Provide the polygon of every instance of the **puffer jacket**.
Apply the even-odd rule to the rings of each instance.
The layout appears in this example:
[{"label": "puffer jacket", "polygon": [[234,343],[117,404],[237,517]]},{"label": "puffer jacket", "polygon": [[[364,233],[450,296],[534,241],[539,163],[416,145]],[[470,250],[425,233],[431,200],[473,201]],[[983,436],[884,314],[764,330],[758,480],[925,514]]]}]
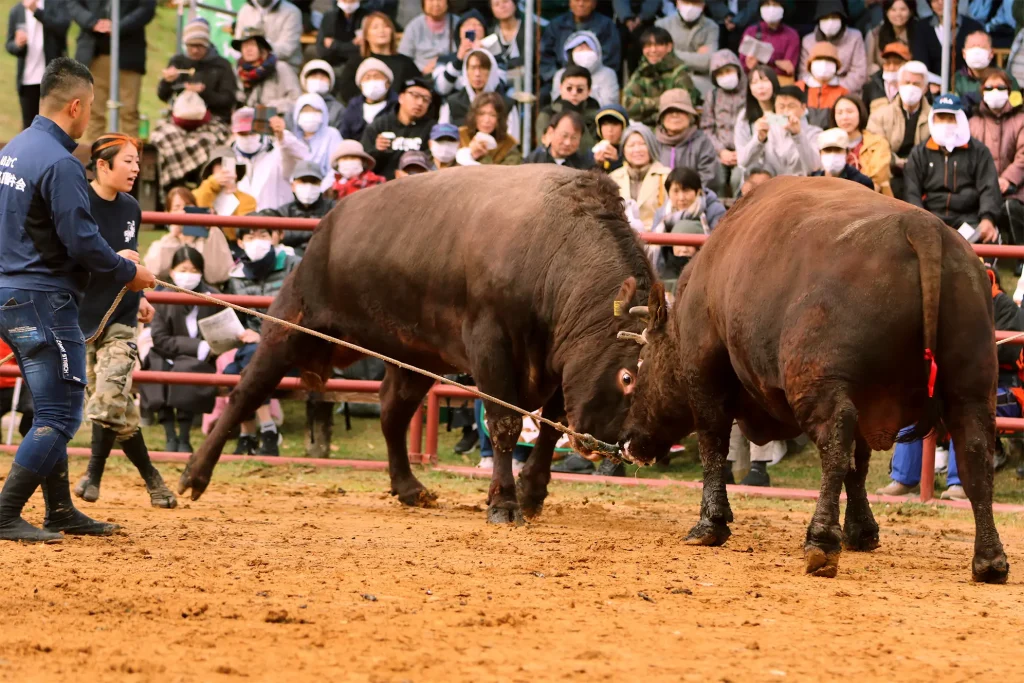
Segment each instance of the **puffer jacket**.
[{"label": "puffer jacket", "polygon": [[1024,105],[1019,105],[1002,114],[993,113],[986,103],[982,103],[979,108],[979,113],[970,119],[969,124],[971,136],[981,142],[992,152],[997,172],[1001,178],[1017,189],[1008,193],[1006,197],[1024,201]]},{"label": "puffer jacket", "polygon": [[801,53],[798,74],[799,79],[806,81],[810,75],[808,57],[815,44],[822,42],[831,42],[836,48],[839,54],[840,66],[838,74],[839,84],[843,86],[851,93],[859,96],[867,79],[867,64],[866,51],[862,34],[856,29],[847,25],[835,38],[827,39],[817,26],[814,31],[803,38],[801,45]]},{"label": "puffer jacket", "polygon": [[[267,277],[261,280],[253,280],[246,277],[244,271],[243,261],[239,261],[224,286],[224,293],[235,295],[258,296],[276,296],[282,287],[287,277],[301,261],[300,257],[287,254],[284,250],[277,250],[275,268]],[[260,318],[246,314],[240,314],[240,320],[245,328],[260,333],[262,322]]]},{"label": "puffer jacket", "polygon": [[689,74],[686,65],[673,53],[668,53],[658,64],[650,64],[644,56],[636,71],[632,75],[625,89],[623,101],[631,120],[640,122],[652,127],[658,124],[659,101],[661,94],[670,89],[678,88],[687,90],[695,106],[700,106],[702,97]]},{"label": "puffer jacket", "polygon": [[236,78],[233,66],[218,53],[214,46],[210,45],[207,54],[197,62],[190,59],[185,54],[177,54],[171,57],[169,64],[183,71],[191,68],[196,70],[192,76],[182,73],[175,82],[171,83],[161,78],[157,87],[157,94],[161,101],[168,102],[184,90],[186,83],[200,83],[204,85],[204,89],[200,94],[211,115],[225,122],[229,122],[235,105],[236,94],[234,89],[236,85]]},{"label": "puffer jacket", "polygon": [[[583,39],[599,57],[596,65],[591,71],[591,95],[602,107],[620,103],[620,90],[618,78],[615,71],[603,64],[603,52],[600,42],[595,34],[590,31],[578,31],[569,35],[566,40],[565,45],[577,39]],[[552,84],[552,93],[558,93],[560,88],[561,77],[565,70],[564,66],[555,73]],[[569,58],[569,51],[563,48],[565,59],[568,64]]]},{"label": "puffer jacket", "polygon": [[709,94],[704,106],[701,118],[700,128],[711,141],[717,153],[724,149],[735,150],[735,125],[740,111],[745,108],[746,79],[738,58],[732,51],[723,48],[712,55],[710,66],[712,76],[721,68],[732,65],[739,69],[740,80],[736,90],[729,92],[715,86]]},{"label": "puffer jacket", "polygon": [[1001,209],[1002,202],[998,185],[998,176],[992,155],[984,144],[972,138],[964,145],[948,153],[929,138],[927,143],[916,146],[909,154],[904,172],[906,201],[928,211],[944,221],[949,227],[958,228],[964,223],[976,228],[979,221],[984,218],[995,221]]},{"label": "puffer jacket", "polygon": [[[322,195],[312,204],[307,206],[294,201],[277,208],[261,210],[255,214],[261,216],[295,218],[322,218],[334,208],[336,201]],[[306,246],[313,235],[313,231],[305,230],[286,230],[283,240],[284,244],[295,249],[297,255],[302,256]]]},{"label": "puffer jacket", "polygon": [[892,153],[889,144],[882,136],[865,129],[862,133],[862,142],[859,153],[859,171],[871,179],[877,191],[888,196],[894,196],[890,185],[892,173],[891,169]]}]

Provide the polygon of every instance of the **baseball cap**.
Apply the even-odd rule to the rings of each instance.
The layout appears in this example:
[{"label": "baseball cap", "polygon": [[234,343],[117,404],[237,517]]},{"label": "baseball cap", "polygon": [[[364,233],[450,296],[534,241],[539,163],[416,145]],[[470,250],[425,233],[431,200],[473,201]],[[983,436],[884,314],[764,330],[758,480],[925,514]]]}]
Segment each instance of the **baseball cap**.
[{"label": "baseball cap", "polygon": [[322,181],[324,176],[319,164],[305,160],[297,163],[289,180],[293,182],[302,178],[315,178],[319,181]]},{"label": "baseball cap", "polygon": [[933,112],[949,112],[954,113],[964,111],[964,107],[958,95],[947,93],[941,95],[934,100],[932,106]]},{"label": "baseball cap", "polygon": [[443,138],[450,138],[456,140],[458,140],[460,136],[458,127],[451,123],[443,124],[439,123],[434,125],[431,129],[430,134],[430,140],[437,140]]},{"label": "baseball cap", "polygon": [[904,43],[897,41],[886,44],[880,54],[883,58],[889,55],[895,55],[900,57],[904,60],[908,62],[912,60],[912,56],[908,47]]},{"label": "baseball cap", "polygon": [[419,87],[425,89],[433,94],[432,82],[422,77],[417,77],[406,79],[402,84],[399,93],[401,93],[410,88],[415,87]]},{"label": "baseball cap", "polygon": [[426,153],[422,151],[405,151],[402,155],[399,161],[398,170],[406,170],[411,166],[417,166],[425,169],[429,171],[434,169],[432,162]]}]

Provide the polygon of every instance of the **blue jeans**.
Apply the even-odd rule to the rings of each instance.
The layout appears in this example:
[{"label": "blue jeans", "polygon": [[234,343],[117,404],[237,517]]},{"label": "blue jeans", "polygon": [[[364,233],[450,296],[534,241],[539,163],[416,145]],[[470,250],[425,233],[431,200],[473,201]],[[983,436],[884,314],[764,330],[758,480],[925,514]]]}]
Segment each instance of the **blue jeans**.
[{"label": "blue jeans", "polygon": [[0,287],[0,336],[12,349],[25,381],[32,393],[35,411],[32,426],[17,450],[15,462],[41,476],[47,476],[53,468],[67,458],[67,443],[75,435],[82,421],[86,380],[86,354],[84,337],[78,323],[78,305],[72,294],[66,291],[42,292]]},{"label": "blue jeans", "polygon": [[[493,457],[494,453],[492,444],[489,438],[485,433],[483,415],[483,401],[478,399],[474,403],[474,409],[480,444],[481,454],[481,458],[488,458]],[[513,452],[513,459],[522,462],[526,462],[531,451],[531,446],[525,446],[517,445]]]}]

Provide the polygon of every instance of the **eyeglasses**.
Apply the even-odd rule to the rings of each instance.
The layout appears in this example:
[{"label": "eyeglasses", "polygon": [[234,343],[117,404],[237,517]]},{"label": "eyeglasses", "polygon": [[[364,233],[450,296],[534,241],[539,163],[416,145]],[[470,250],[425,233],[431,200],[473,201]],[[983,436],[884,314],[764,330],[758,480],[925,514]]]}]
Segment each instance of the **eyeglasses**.
[{"label": "eyeglasses", "polygon": [[403,93],[420,102],[427,104],[431,103],[431,96],[428,94],[424,94],[408,90]]}]

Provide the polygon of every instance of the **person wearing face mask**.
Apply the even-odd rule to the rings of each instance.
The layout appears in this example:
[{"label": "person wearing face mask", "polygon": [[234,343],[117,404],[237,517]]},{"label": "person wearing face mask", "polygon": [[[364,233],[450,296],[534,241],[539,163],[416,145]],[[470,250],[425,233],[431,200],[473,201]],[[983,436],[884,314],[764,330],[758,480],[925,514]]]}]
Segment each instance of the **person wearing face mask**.
[{"label": "person wearing face mask", "polygon": [[339,130],[343,139],[360,139],[366,127],[380,116],[395,109],[397,105],[397,95],[391,90],[394,74],[388,66],[376,58],[366,58],[361,64],[355,76],[361,92],[351,98],[346,107]]},{"label": "person wearing face mask", "polygon": [[[274,246],[274,240],[283,238],[283,230],[273,233],[263,228],[239,229],[237,244],[242,256],[225,285],[225,294],[276,297],[288,276],[301,261],[300,257],[287,254],[283,248]],[[235,454],[275,456],[279,455],[277,426],[271,416],[269,398],[257,410],[254,417],[243,422]],[[239,313],[239,318],[245,330],[238,337],[242,345],[236,351],[234,358],[224,369],[224,374],[239,375],[249,363],[261,338],[262,322],[258,317]]]},{"label": "person wearing face mask", "polygon": [[[794,82],[800,54],[800,37],[796,30],[782,22],[785,10],[779,0],[762,0],[759,7],[760,21],[746,28],[743,37],[750,37],[773,46],[773,53],[766,65],[774,70],[780,83],[787,85]],[[753,54],[742,58],[743,69],[748,72],[760,64]]]},{"label": "person wearing face mask", "polygon": [[[932,16],[922,19],[920,29],[913,35],[910,47],[916,59],[923,61],[931,73],[940,74],[944,48],[941,38],[943,20],[944,0],[928,0]],[[958,11],[958,0],[953,0],[952,5],[954,19],[952,25],[954,48],[951,69],[956,70],[963,55],[966,39],[971,33],[984,32],[986,27],[967,13]],[[919,12],[920,16],[925,17],[925,12]]]},{"label": "person wearing face mask", "polygon": [[815,15],[816,27],[813,32],[804,37],[801,43],[799,78],[804,81],[813,76],[810,70],[810,55],[816,44],[822,42],[830,42],[836,49],[840,68],[837,73],[840,85],[846,88],[848,92],[859,96],[867,78],[866,51],[862,34],[858,30],[847,25],[848,18],[843,3],[839,0],[818,0]]},{"label": "person wearing face mask", "polygon": [[904,172],[906,201],[931,212],[952,228],[959,230],[967,239],[989,243],[997,241],[999,235],[994,223],[998,218],[1002,203],[999,180],[992,154],[984,144],[971,137],[969,125],[964,108],[958,96],[944,93],[934,101],[928,124],[930,133],[928,141],[915,147],[909,155]]},{"label": "person wearing face mask", "polygon": [[[258,212],[256,215],[291,218],[323,218],[334,206],[336,201],[324,195],[325,175],[318,164],[308,161],[301,161],[296,166],[290,177],[293,196],[293,201],[273,209],[266,209]],[[296,255],[302,256],[313,233],[307,230],[286,230],[281,244],[292,248]],[[331,186],[328,182],[327,187]]]},{"label": "person wearing face mask", "polygon": [[309,150],[307,159],[319,165],[324,176],[328,175],[330,168],[330,152],[343,140],[338,130],[328,125],[326,104],[318,94],[307,94],[300,97],[296,103],[292,112],[295,125],[292,131],[297,138],[305,143]]},{"label": "person wearing face mask", "polygon": [[150,135],[149,141],[157,150],[160,187],[169,188],[189,182],[198,182],[199,171],[206,162],[212,149],[223,146],[230,140],[231,130],[227,123],[212,117],[200,95],[191,91],[184,91],[175,98],[170,118],[159,122]]},{"label": "person wearing face mask", "polygon": [[[232,149],[228,147],[213,149],[210,159],[203,168],[201,174],[202,182],[193,193],[198,207],[210,209],[215,215],[238,216],[247,215],[257,210],[257,203],[254,197],[239,189],[238,182],[247,172],[246,165],[237,161],[229,166],[221,161],[236,158]],[[235,228],[221,228],[229,239],[234,236]]]},{"label": "person wearing face mask", "polygon": [[268,123],[272,134],[266,135],[254,132],[255,112],[253,108],[246,107],[236,111],[232,118],[232,130],[235,137],[233,148],[237,160],[247,166],[244,175],[239,178],[238,185],[240,190],[257,198],[257,210],[278,207],[291,200],[292,192],[288,179],[298,162],[309,158],[310,148],[286,127],[284,119],[279,116],[271,118]]},{"label": "person wearing face mask", "polygon": [[672,38],[675,55],[684,63],[691,74],[695,85],[702,94],[710,91],[712,84],[710,77],[710,56],[719,48],[719,27],[715,21],[704,15],[705,3],[701,0],[676,0],[677,13],[658,20],[655,25],[667,30]]},{"label": "person wearing face mask", "polygon": [[848,93],[847,89],[839,84],[838,73],[841,67],[836,47],[828,42],[820,42],[813,47],[808,58],[810,62],[809,76],[795,84],[807,94],[807,120],[813,125],[823,128],[828,126],[831,115],[832,108],[837,100]]},{"label": "person wearing face mask", "polygon": [[671,35],[661,27],[653,26],[642,34],[643,54],[639,67],[632,75],[625,88],[623,101],[629,116],[632,120],[650,126],[657,125],[658,101],[663,92],[673,89],[683,89],[689,92],[692,100],[700,104],[702,95],[690,77],[686,65],[674,54]]},{"label": "person wearing face mask", "polygon": [[336,67],[342,66],[350,60],[359,58],[361,40],[357,36],[362,27],[363,21],[369,12],[359,0],[337,0],[332,8],[324,14],[317,34],[316,53],[319,58]]},{"label": "person wearing face mask", "polygon": [[302,11],[288,0],[246,0],[236,15],[234,38],[238,42],[253,28],[258,28],[263,33],[277,58],[297,71],[303,64],[301,39],[303,31]]},{"label": "person wearing face mask", "polygon": [[898,94],[898,70],[912,58],[911,53],[908,47],[900,42],[893,42],[882,48],[880,57],[882,64],[881,70],[875,72],[868,80],[863,90],[863,99],[871,112],[892,102]]},{"label": "person wearing face mask", "polygon": [[[327,107],[327,122],[329,126],[340,129],[345,110],[345,106],[332,95],[335,84],[335,72],[329,63],[323,60],[316,59],[308,61],[303,67],[299,79],[304,93],[320,95]],[[291,130],[293,123],[291,112],[286,115],[286,123]]]},{"label": "person wearing face mask", "polygon": [[[456,158],[457,163],[464,166],[484,164],[517,165],[522,162],[522,155],[515,139],[507,133],[507,115],[503,98],[496,93],[483,93],[475,99],[466,117],[466,124],[458,129],[459,147]],[[432,138],[431,149],[434,154],[434,143]],[[439,160],[435,152],[435,161]]]},{"label": "person wearing face mask", "polygon": [[[216,370],[213,361],[215,357],[199,332],[198,322],[223,310],[217,306],[156,304],[151,330],[153,346],[144,363],[145,370],[213,374]],[[170,452],[192,453],[190,437],[194,416],[213,411],[217,388],[191,385],[147,384],[141,386],[142,407],[148,413],[156,413],[165,432],[166,444],[163,450]],[[205,281],[202,274],[207,266],[202,253],[190,246],[181,246],[173,253],[168,277],[177,287],[205,294],[219,294],[218,290]]]},{"label": "person wearing face mask", "polygon": [[847,159],[849,140],[847,133],[839,128],[831,128],[820,133],[817,140],[822,168],[809,174],[813,176],[822,176],[845,179],[858,183],[874,191],[874,184],[872,180],[852,166],[848,164]]},{"label": "person wearing face mask", "polygon": [[552,98],[557,91],[551,87],[554,75],[559,69],[567,66],[568,57],[564,49],[566,41],[571,34],[581,31],[588,31],[594,34],[602,48],[602,63],[617,73],[621,65],[621,45],[619,31],[612,19],[597,12],[597,0],[569,0],[569,11],[553,18],[542,33],[541,42],[539,71],[542,85],[542,94],[551,93]]},{"label": "person wearing face mask", "polygon": [[453,167],[457,165],[456,158],[460,145],[460,129],[452,124],[448,123],[434,124],[430,132],[429,152],[435,170]]},{"label": "person wearing face mask", "polygon": [[579,114],[584,122],[583,138],[581,144],[583,149],[589,150],[597,143],[596,116],[601,108],[595,99],[590,96],[591,84],[591,74],[589,70],[577,65],[571,65],[565,69],[560,83],[559,96],[549,105],[538,112],[535,125],[535,139],[540,142],[551,121],[559,114],[568,111],[573,111]]},{"label": "person wearing face mask", "polygon": [[[982,101],[982,90],[981,83],[993,59],[991,37],[983,31],[978,31],[967,36],[963,53],[963,66],[957,70],[954,77],[953,92],[959,95],[969,115],[976,113]],[[1009,75],[1011,91],[1019,91],[1019,86],[1013,77]]]},{"label": "person wearing face mask", "polygon": [[335,199],[339,200],[359,190],[385,183],[384,177],[372,173],[376,163],[373,157],[365,152],[362,146],[355,140],[345,140],[335,147],[331,155],[331,165],[334,172],[332,190]]},{"label": "person wearing face mask", "polygon": [[743,74],[739,58],[731,50],[719,50],[712,55],[711,64],[711,72],[715,86],[708,96],[701,118],[700,129],[711,142],[717,152],[719,163],[719,172],[712,186],[724,193],[731,187],[733,196],[737,193],[742,175],[737,171],[738,157],[735,144],[735,125],[745,104],[746,79]]},{"label": "person wearing face mask", "polygon": [[[619,102],[619,82],[616,73],[602,63],[602,48],[595,34],[589,31],[578,31],[568,37],[564,46],[567,65],[574,64],[586,68],[591,74],[591,95],[602,107]],[[555,73],[552,84],[552,92],[559,91],[561,79],[565,69],[563,68]]]},{"label": "person wearing face mask", "polygon": [[893,196],[899,199],[905,199],[903,174],[907,158],[914,147],[927,140],[929,136],[928,122],[931,114],[931,106],[924,95],[928,77],[927,67],[922,62],[910,61],[898,71],[898,94],[892,102],[873,111],[868,120],[867,131],[879,135],[888,141],[891,151],[891,185]]}]

